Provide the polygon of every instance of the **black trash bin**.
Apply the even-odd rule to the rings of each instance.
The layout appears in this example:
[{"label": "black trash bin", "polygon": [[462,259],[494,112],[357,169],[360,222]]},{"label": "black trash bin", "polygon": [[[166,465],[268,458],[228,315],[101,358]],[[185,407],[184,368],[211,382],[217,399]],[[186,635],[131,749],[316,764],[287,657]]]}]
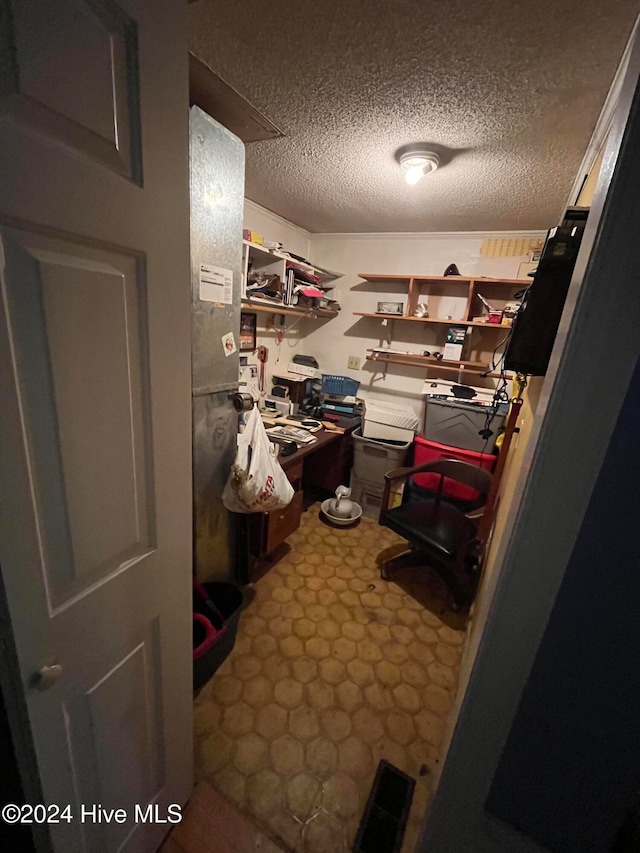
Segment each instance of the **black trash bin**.
[{"label": "black trash bin", "polygon": [[[201,687],[215,672],[221,665],[234,647],[240,615],[243,604],[243,592],[231,583],[213,582],[202,584],[194,583],[193,679],[195,689]],[[203,589],[209,601],[202,594]]]}]

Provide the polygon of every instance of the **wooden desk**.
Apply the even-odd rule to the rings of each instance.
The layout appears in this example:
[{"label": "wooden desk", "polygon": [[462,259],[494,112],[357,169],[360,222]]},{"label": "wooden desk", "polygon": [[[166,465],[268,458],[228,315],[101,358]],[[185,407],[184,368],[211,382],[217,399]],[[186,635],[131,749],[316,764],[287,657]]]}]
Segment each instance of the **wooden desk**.
[{"label": "wooden desk", "polygon": [[353,421],[344,433],[335,432],[323,429],[313,434],[317,441],[299,447],[291,456],[278,458],[296,492],[290,504],[284,509],[266,513],[257,513],[247,516],[247,528],[249,557],[256,561],[269,554],[298,528],[303,506],[303,488],[332,493],[341,484],[347,485],[349,481],[352,455],[352,443],[351,432],[359,425],[359,421]]},{"label": "wooden desk", "polygon": [[304,458],[310,461],[310,457],[319,453],[324,457],[324,451],[328,445],[333,444],[344,438],[344,434],[324,429],[312,434],[316,440],[309,444],[299,446],[297,451],[289,456],[285,457],[279,456],[278,458],[284,470],[288,471]]}]

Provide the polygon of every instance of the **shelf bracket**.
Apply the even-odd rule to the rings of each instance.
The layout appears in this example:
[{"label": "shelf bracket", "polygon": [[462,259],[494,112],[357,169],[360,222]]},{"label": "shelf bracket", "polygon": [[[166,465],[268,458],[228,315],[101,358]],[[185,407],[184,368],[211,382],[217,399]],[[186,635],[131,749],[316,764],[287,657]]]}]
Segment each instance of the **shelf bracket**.
[{"label": "shelf bracket", "polygon": [[[382,329],[379,341],[379,346],[381,347],[385,345],[390,347],[393,337],[393,320],[388,318],[383,318],[381,321],[381,325]],[[387,331],[386,337],[384,332],[385,328]]]}]

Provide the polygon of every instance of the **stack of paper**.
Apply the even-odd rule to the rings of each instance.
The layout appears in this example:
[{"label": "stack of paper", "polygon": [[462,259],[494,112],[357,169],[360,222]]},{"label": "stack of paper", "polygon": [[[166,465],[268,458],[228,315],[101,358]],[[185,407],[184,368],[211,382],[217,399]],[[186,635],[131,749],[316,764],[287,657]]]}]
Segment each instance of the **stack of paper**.
[{"label": "stack of paper", "polygon": [[298,444],[308,444],[316,441],[315,437],[310,434],[307,430],[298,427],[282,426],[276,426],[266,431],[268,436],[274,440],[287,441],[292,441]]}]

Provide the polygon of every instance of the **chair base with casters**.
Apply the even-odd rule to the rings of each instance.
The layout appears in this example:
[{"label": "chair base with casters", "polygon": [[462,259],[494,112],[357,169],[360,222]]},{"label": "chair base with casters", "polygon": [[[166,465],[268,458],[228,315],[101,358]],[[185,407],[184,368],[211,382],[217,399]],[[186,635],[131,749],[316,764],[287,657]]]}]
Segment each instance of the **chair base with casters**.
[{"label": "chair base with casters", "polygon": [[[478,573],[474,569],[482,549],[476,537],[478,520],[482,514],[482,505],[490,489],[492,478],[490,472],[458,460],[439,459],[419,466],[395,469],[385,474],[385,487],[379,519],[380,524],[389,528],[407,540],[410,548],[409,552],[384,563],[381,567],[381,575],[384,580],[394,568],[420,567],[433,569],[442,579],[453,598],[455,609],[466,608],[471,604],[475,595]],[[388,509],[391,483],[426,472],[438,475],[438,488],[433,498],[415,501],[403,499],[401,506]],[[447,480],[453,480],[466,486],[473,491],[480,506],[466,514],[446,500],[442,492]]]}]

